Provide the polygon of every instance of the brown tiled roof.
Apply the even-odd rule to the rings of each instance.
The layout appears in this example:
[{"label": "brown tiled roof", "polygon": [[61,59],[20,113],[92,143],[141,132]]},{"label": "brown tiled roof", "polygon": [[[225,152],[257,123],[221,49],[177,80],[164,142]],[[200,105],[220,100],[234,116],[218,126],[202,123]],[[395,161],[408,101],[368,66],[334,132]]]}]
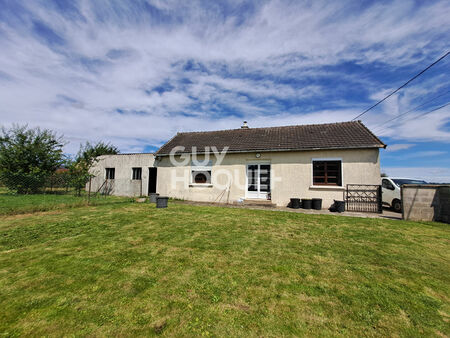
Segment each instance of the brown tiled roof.
[{"label": "brown tiled roof", "polygon": [[215,146],[220,152],[224,147],[229,146],[228,152],[273,151],[311,150],[318,149],[344,149],[367,148],[386,148],[385,144],[379,139],[363,124],[359,121],[349,122],[308,125],[299,125],[279,127],[237,129],[202,132],[186,132],[178,133],[158,150],[156,155],[168,155],[175,146],[185,146],[185,153],[192,153],[192,147],[197,147],[197,152],[202,153],[206,146]]}]

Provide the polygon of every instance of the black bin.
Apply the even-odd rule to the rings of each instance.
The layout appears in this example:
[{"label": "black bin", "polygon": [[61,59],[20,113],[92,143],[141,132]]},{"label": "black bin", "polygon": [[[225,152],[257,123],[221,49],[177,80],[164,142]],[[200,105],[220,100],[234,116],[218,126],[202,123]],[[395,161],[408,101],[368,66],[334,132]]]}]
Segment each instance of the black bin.
[{"label": "black bin", "polygon": [[335,205],[336,211],[340,213],[345,211],[345,202],[343,201],[335,201],[337,200],[334,201]]},{"label": "black bin", "polygon": [[168,204],[168,199],[170,198],[166,197],[157,197],[156,202],[156,208],[167,208]]},{"label": "black bin", "polygon": [[302,208],[305,209],[311,209],[312,207],[312,200],[310,199],[302,199]]},{"label": "black bin", "polygon": [[313,198],[312,201],[312,208],[316,210],[321,210],[322,208],[322,199],[318,198]]},{"label": "black bin", "polygon": [[291,198],[290,201],[290,207],[294,209],[299,209],[300,207],[300,199],[298,198]]},{"label": "black bin", "polygon": [[149,196],[149,202],[152,203],[156,203],[157,201],[157,199],[159,195],[159,193],[150,193]]}]

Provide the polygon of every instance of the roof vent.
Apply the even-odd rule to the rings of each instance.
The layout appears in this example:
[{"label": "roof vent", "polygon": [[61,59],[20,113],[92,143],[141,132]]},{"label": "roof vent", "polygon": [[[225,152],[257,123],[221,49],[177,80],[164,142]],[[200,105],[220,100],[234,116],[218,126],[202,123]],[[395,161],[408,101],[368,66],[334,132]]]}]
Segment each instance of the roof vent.
[{"label": "roof vent", "polygon": [[248,129],[249,128],[247,122],[248,121],[243,121],[243,126],[242,124],[241,129]]}]

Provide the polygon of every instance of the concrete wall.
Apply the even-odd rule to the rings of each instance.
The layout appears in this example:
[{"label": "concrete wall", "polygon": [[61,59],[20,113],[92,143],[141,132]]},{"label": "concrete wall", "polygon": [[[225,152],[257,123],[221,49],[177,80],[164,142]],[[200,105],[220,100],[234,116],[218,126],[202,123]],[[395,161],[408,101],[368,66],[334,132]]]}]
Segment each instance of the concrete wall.
[{"label": "concrete wall", "polygon": [[[213,184],[206,186],[200,186],[190,183],[190,176],[191,168],[190,164],[182,166],[173,166],[167,156],[157,160],[158,173],[157,192],[166,196],[188,200],[228,203],[232,203],[238,200],[247,198],[246,191],[246,163],[270,163],[272,180],[271,189],[272,202],[279,206],[286,206],[291,198],[322,198],[324,209],[332,205],[333,199],[342,200],[346,184],[380,184],[379,149],[360,149],[358,150],[337,150],[290,152],[262,152],[260,158],[256,158],[256,153],[249,153],[227,154],[219,166],[213,157],[212,176]],[[343,187],[314,187],[312,183],[312,161],[316,158],[342,158]],[[228,178],[226,172],[232,174]]]},{"label": "concrete wall", "polygon": [[[148,190],[149,168],[154,166],[154,154],[119,154],[117,155],[108,155],[100,156],[95,164],[90,171],[95,176],[91,181],[91,191],[95,192],[104,184],[106,177],[106,168],[115,168],[115,180],[109,180],[108,185],[111,189],[111,194],[119,196],[139,196],[148,194]],[[142,168],[142,180],[132,180],[132,168],[137,167]]]},{"label": "concrete wall", "polygon": [[409,184],[402,187],[403,219],[407,220],[422,221],[438,221],[450,223],[450,186],[446,185],[421,185]]}]

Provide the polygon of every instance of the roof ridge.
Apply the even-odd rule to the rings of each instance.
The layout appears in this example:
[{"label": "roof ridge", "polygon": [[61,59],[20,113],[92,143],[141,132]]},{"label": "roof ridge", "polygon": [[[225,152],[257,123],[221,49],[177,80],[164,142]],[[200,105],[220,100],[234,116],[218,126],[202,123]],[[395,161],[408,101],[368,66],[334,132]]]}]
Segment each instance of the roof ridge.
[{"label": "roof ridge", "polygon": [[221,129],[217,130],[203,131],[195,131],[177,132],[177,134],[191,134],[198,133],[196,134],[205,133],[221,132],[225,131],[246,130],[270,129],[284,128],[295,127],[300,127],[321,126],[334,125],[347,124],[360,123],[362,124],[360,120],[356,121],[347,121],[337,122],[325,123],[303,124],[286,125],[282,126],[265,127],[261,127],[251,128],[253,127],[245,128]]}]

